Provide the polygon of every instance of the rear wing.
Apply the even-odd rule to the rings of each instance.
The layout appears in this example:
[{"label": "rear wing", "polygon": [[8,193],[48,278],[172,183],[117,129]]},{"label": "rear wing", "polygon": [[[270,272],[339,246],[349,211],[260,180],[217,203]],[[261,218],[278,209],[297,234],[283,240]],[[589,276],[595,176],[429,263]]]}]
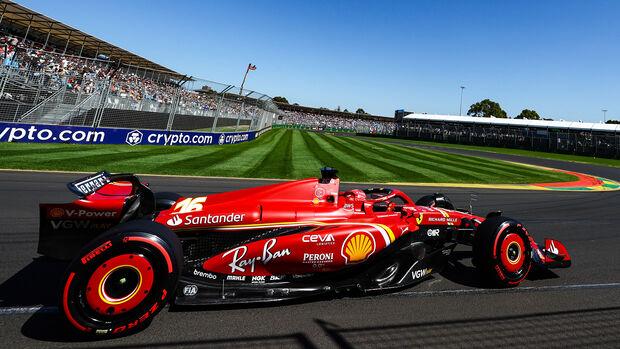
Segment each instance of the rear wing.
[{"label": "rear wing", "polygon": [[77,195],[81,198],[85,198],[90,195],[95,193],[106,185],[113,182],[129,182],[132,187],[131,191],[128,196],[140,194],[143,208],[148,208],[148,210],[154,210],[155,200],[153,194],[146,183],[142,183],[136,175],[132,174],[111,174],[107,171],[104,170],[84,177],[67,184],[68,189]]},{"label": "rear wing", "polygon": [[96,192],[98,190],[107,184],[111,182],[111,174],[107,171],[100,171],[100,172],[84,177],[74,181],[67,184],[68,189],[72,192],[81,197],[85,197]]}]

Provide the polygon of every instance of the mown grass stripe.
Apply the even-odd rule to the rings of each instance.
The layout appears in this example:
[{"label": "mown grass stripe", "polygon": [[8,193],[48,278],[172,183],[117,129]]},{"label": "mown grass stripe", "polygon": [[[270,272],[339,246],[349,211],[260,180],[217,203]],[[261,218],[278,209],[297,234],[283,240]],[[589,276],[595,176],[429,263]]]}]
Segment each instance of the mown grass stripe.
[{"label": "mown grass stripe", "polygon": [[441,172],[437,170],[438,166],[435,162],[423,161],[419,159],[406,156],[398,151],[392,152],[381,149],[372,144],[357,143],[357,140],[346,138],[339,138],[335,141],[343,142],[352,150],[358,149],[358,152],[365,151],[376,158],[386,159],[395,166],[400,168],[409,173],[411,180],[422,182],[442,181],[449,182],[459,179],[463,181],[479,181],[480,178],[471,174],[473,172],[464,170],[451,164],[447,166],[448,172],[444,168]]},{"label": "mown grass stripe", "polygon": [[268,157],[280,140],[284,135],[284,133],[278,133],[256,144],[252,145],[248,143],[242,145],[245,145],[242,152],[235,154],[230,154],[230,156],[226,158],[226,161],[218,161],[215,165],[205,169],[204,175],[225,176],[230,176],[229,172],[234,171],[240,175],[248,169],[256,167],[264,158]]},{"label": "mown grass stripe", "polygon": [[[375,145],[385,148],[389,148],[402,153],[406,153],[418,158],[422,158],[437,164],[442,164],[452,166],[458,164],[470,170],[480,170],[480,158],[471,157],[464,155],[462,156],[448,153],[434,152],[421,149],[416,149],[389,144],[374,142]],[[493,168],[501,171],[505,171],[510,168],[515,169],[514,165],[509,163],[497,161],[489,159],[488,161],[485,161],[485,169]]]},{"label": "mown grass stripe", "polygon": [[169,173],[169,171],[179,171],[184,174],[199,175],[217,175],[218,171],[214,168],[220,163],[226,163],[236,156],[244,156],[244,153],[255,148],[261,148],[278,136],[276,133],[269,132],[261,137],[259,142],[256,141],[238,144],[233,146],[229,145],[200,147],[187,153],[188,157],[158,166],[155,170],[162,173]]},{"label": "mown grass stripe", "polygon": [[[371,142],[295,130],[274,130],[251,142],[232,145],[200,147],[192,146],[142,146],[130,147],[126,145],[85,145],[0,143],[0,168],[30,169],[70,171],[96,171],[104,168],[114,172],[129,172],[140,173],[248,177],[305,178],[319,176],[318,167],[331,166],[340,170],[340,177],[347,181],[379,182],[410,182],[415,181],[433,183],[441,182],[516,183],[550,183],[574,180],[573,176],[557,172],[468,156],[416,149],[383,143]],[[470,176],[479,177],[478,181]]]},{"label": "mown grass stripe", "polygon": [[291,178],[292,172],[291,166],[292,162],[292,144],[293,132],[287,131],[289,132],[285,132],[270,152],[265,154],[266,155],[257,165],[243,173],[243,177],[276,178]]},{"label": "mown grass stripe", "polygon": [[[322,167],[327,166],[338,169],[340,177],[348,178],[350,176],[355,176],[358,178],[363,178],[364,181],[366,177],[360,174],[359,170],[351,165],[347,162],[342,161],[332,153],[329,152],[322,148],[317,141],[313,133],[309,132],[302,132],[302,135],[310,151],[313,152],[315,158],[319,160],[322,163]],[[316,172],[314,176],[318,175]]]},{"label": "mown grass stripe", "polygon": [[324,165],[316,156],[316,154],[310,150],[308,145],[303,135],[305,132],[297,130],[293,131],[292,154],[292,162],[293,174],[295,178],[301,178],[314,171],[316,174],[313,176],[318,176],[317,170],[323,167]]},{"label": "mown grass stripe", "polygon": [[432,180],[430,176],[420,171],[416,171],[413,167],[404,167],[399,164],[395,164],[389,161],[385,161],[383,157],[379,157],[372,153],[368,147],[364,146],[356,146],[346,142],[343,143],[341,138],[331,137],[324,135],[325,139],[343,152],[347,152],[360,161],[372,161],[373,164],[379,167],[388,173],[385,178],[385,180],[391,180],[398,177],[407,178],[410,180],[421,181],[423,182]]},{"label": "mown grass stripe", "polygon": [[533,178],[535,181],[558,180],[572,180],[575,176],[554,172],[542,172],[537,169],[492,159],[483,159],[465,155],[446,153],[423,149],[418,149],[385,143],[373,142],[375,144],[410,154],[418,158],[423,158],[436,164],[442,166],[446,166],[462,163],[463,167],[468,169],[477,173],[492,173],[496,175],[498,180],[504,178],[507,183],[531,183]]}]

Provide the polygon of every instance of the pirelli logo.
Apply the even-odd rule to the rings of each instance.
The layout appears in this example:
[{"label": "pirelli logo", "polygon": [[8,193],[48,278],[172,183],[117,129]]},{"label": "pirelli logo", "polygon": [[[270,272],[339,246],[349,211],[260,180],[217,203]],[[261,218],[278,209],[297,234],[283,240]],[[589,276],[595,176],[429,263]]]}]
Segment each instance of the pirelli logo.
[{"label": "pirelli logo", "polygon": [[81,259],[81,263],[85,264],[107,249],[111,247],[112,245],[111,241],[107,241],[93,250]]}]

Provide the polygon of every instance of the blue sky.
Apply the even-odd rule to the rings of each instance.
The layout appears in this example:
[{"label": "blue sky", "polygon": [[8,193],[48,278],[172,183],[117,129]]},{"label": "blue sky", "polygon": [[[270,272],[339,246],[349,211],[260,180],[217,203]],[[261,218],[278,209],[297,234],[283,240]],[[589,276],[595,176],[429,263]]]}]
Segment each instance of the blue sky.
[{"label": "blue sky", "polygon": [[409,111],[459,115],[460,85],[466,86],[463,96],[463,115],[471,104],[486,98],[496,101],[513,118],[523,109],[534,109],[543,117],[576,121],[599,122],[603,116],[601,109],[608,109],[607,119],[620,119],[620,1],[254,1],[180,1],[108,0],[104,1],[15,0],[23,5],[179,72],[219,82],[240,85],[249,62],[258,67],[249,74],[245,87],[273,96],[284,96],[292,103],[334,109],[339,106],[353,111],[360,107],[373,114],[391,116],[398,107]]}]

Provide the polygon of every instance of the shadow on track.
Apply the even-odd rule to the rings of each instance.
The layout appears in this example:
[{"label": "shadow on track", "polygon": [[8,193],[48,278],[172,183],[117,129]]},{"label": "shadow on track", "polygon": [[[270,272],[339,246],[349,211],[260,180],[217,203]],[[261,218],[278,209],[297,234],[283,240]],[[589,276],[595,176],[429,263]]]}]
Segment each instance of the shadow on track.
[{"label": "shadow on track", "polygon": [[29,264],[0,285],[0,307],[13,307],[38,305],[53,306],[57,306],[57,296],[60,283],[63,274],[68,265],[68,263],[50,259],[45,257],[37,257]]},{"label": "shadow on track", "polygon": [[[487,281],[482,279],[480,274],[476,268],[463,262],[467,260],[471,261],[473,255],[473,251],[454,251],[446,264],[439,273],[441,276],[448,280],[461,285],[477,288],[497,288],[497,286],[491,285]],[[526,279],[532,281],[558,278],[559,276],[550,270],[534,266],[533,264],[526,278]]]},{"label": "shadow on track", "polygon": [[450,321],[399,324],[371,327],[347,328],[318,319],[313,320],[340,348],[369,348],[382,347],[397,348],[416,347],[433,348],[534,347],[559,348],[582,347],[585,343],[589,347],[615,347],[620,341],[620,334],[617,330],[620,326],[620,307],[608,307],[574,311],[552,312],[502,317],[492,317],[469,320],[465,319]]}]

